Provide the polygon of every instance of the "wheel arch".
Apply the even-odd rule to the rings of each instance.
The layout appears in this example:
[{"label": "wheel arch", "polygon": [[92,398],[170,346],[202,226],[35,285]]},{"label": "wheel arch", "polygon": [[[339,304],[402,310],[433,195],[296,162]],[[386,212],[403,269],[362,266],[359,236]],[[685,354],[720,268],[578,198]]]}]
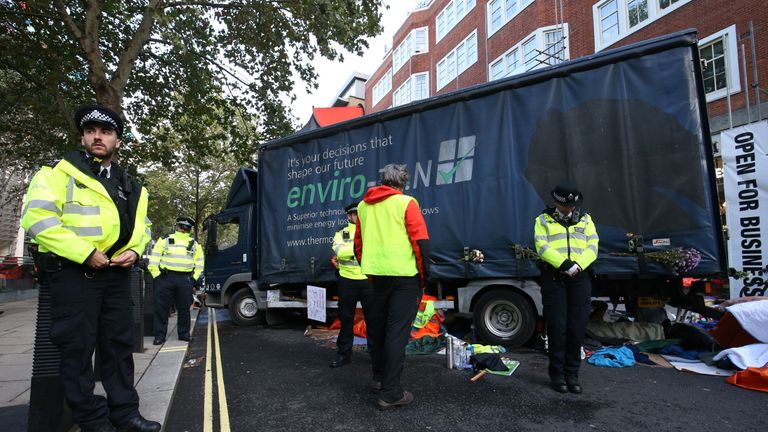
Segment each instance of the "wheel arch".
[{"label": "wheel arch", "polygon": [[466,288],[473,291],[466,312],[473,313],[476,305],[479,299],[488,292],[496,290],[506,290],[510,289],[518,291],[529,302],[533,309],[540,318],[543,314],[543,308],[540,287],[536,281],[528,279],[505,279],[503,280],[473,281]]}]

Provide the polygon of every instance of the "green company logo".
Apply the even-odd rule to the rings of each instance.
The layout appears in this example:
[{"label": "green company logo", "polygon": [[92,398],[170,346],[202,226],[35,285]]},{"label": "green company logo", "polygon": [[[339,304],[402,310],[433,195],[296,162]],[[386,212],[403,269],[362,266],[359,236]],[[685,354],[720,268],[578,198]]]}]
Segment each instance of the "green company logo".
[{"label": "green company logo", "polygon": [[439,185],[470,181],[472,178],[475,143],[476,135],[462,137],[457,140],[448,140],[441,142],[440,146],[437,170],[438,175],[435,184]]}]

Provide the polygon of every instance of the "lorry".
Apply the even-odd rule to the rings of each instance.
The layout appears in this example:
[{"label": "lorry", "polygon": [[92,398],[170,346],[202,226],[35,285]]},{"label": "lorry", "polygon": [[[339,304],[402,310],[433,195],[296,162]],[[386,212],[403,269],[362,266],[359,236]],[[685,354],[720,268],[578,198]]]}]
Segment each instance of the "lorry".
[{"label": "lorry", "polygon": [[[594,296],[676,298],[687,292],[682,277],[705,280],[725,274],[726,263],[713,156],[695,30],[688,30],[469,88],[268,142],[260,146],[257,169],[240,169],[233,183],[225,209],[208,220],[205,273],[207,306],[229,308],[233,321],[244,326],[261,322],[276,308],[306,307],[307,286],[325,287],[331,299],[336,280],[331,247],[333,234],[346,223],[345,205],[361,199],[367,188],[377,184],[380,168],[389,163],[406,164],[411,177],[404,193],[416,197],[430,233],[431,277],[426,292],[439,298],[440,306],[473,318],[477,335],[487,343],[520,346],[532,337],[542,313],[539,273],[532,250],[534,218],[551,202],[549,193],[556,184],[567,181],[577,184],[585,198],[581,206],[593,216],[600,237],[599,257],[591,267]],[[667,262],[651,259],[655,252],[686,253],[695,249],[699,255],[698,265],[678,271]]]}]

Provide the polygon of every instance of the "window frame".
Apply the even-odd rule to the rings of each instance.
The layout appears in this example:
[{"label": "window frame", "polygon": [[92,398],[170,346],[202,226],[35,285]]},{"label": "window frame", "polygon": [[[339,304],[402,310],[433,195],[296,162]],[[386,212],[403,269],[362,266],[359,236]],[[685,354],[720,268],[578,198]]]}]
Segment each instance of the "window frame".
[{"label": "window frame", "polygon": [[[701,49],[721,39],[725,42],[723,44],[726,69],[727,88],[720,89],[706,94],[706,99],[707,103],[721,99],[726,98],[730,92],[731,96],[742,91],[741,84],[741,77],[739,71],[739,65],[737,41],[736,25],[733,24],[698,41],[699,54]],[[703,64],[702,66],[702,84],[703,82]]]},{"label": "window frame", "polygon": [[[423,26],[411,30],[406,37],[404,37],[399,45],[392,51],[393,73],[395,73],[411,59],[414,55],[423,54],[429,52],[429,31],[428,26]],[[416,31],[423,31],[424,35],[424,51],[416,51]]]},{"label": "window frame", "polygon": [[[415,101],[428,98],[430,93],[429,78],[429,71],[416,73],[411,75],[393,92],[392,107],[395,107],[405,105]],[[424,97],[417,97],[416,91],[417,91],[416,83],[419,76],[425,76],[425,83],[424,87],[426,94]],[[408,96],[401,101],[397,99],[404,93]]]},{"label": "window frame", "polygon": [[[667,15],[695,0],[677,0],[664,9],[660,7],[660,0],[647,0],[648,10],[648,17],[643,21],[638,22],[635,26],[630,26],[628,5],[632,0],[601,0],[594,3],[592,7],[593,19],[593,34],[595,45],[595,52],[599,52],[611,46],[617,42],[642,29]],[[604,34],[600,12],[603,7],[612,2],[616,2],[617,6],[618,22],[618,30],[616,35],[612,37],[604,38]]]},{"label": "window frame", "polygon": [[[436,84],[436,93],[444,87],[450,82],[458,77],[478,61],[478,53],[477,36],[478,30],[475,28],[463,39],[456,44],[447,54],[436,63],[436,73],[437,77]],[[458,55],[462,54],[465,58],[465,64],[462,70],[459,66]],[[470,54],[469,45],[474,45],[475,49]],[[459,53],[460,48],[463,48],[463,53]],[[470,43],[474,37],[474,44]],[[453,60],[450,59],[453,55]],[[453,72],[450,71],[453,67]],[[451,67],[451,60],[453,63]]]},{"label": "window frame", "polygon": [[[377,105],[392,89],[392,80],[393,68],[391,67],[387,69],[387,70],[376,83],[373,87],[372,92],[372,107]],[[384,86],[386,83],[386,90],[376,90],[380,85]],[[377,99],[377,93],[381,93],[380,94]]]},{"label": "window frame", "polygon": [[[536,61],[542,58],[542,54],[538,53],[534,58],[535,63],[532,68],[527,68],[524,54],[523,45],[535,38],[535,42],[534,49],[545,52],[547,43],[546,36],[549,33],[562,31],[565,36],[562,40],[565,48],[561,54],[563,62],[570,60],[569,41],[569,27],[568,23],[563,23],[562,27],[559,25],[540,27],[522,38],[515,44],[488,63],[488,80],[491,81],[523,73],[540,68],[551,66],[554,64],[547,64]],[[517,67],[510,69],[507,57],[516,51]],[[498,77],[494,77],[494,72],[493,67],[497,67],[500,61],[504,66],[503,72]]]},{"label": "window frame", "polygon": [[[437,15],[435,21],[435,44],[439,43],[446,35],[448,35],[475,7],[478,1],[474,0],[451,0]],[[459,15],[457,4],[462,4],[463,6],[462,13]],[[454,22],[448,22],[449,12]],[[441,25],[443,29],[441,32]]]},{"label": "window frame", "polygon": [[[533,4],[534,0],[492,0],[488,2],[486,10],[486,19],[487,39],[504,27],[508,23],[525,10],[529,6]],[[501,19],[498,28],[493,28],[492,21],[492,9],[491,4],[497,1],[500,3]],[[510,2],[516,4],[515,11],[510,14],[506,14],[509,10],[509,6]]]}]

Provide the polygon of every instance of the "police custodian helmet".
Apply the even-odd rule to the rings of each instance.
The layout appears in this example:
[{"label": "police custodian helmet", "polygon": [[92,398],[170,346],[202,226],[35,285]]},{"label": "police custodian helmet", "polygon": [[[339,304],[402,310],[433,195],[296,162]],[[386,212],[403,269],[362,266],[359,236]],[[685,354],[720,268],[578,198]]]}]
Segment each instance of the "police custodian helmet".
[{"label": "police custodian helmet", "polygon": [[583,196],[579,190],[574,185],[566,183],[560,183],[551,192],[552,198],[559,204],[567,206],[575,205],[581,203],[583,200]]}]

